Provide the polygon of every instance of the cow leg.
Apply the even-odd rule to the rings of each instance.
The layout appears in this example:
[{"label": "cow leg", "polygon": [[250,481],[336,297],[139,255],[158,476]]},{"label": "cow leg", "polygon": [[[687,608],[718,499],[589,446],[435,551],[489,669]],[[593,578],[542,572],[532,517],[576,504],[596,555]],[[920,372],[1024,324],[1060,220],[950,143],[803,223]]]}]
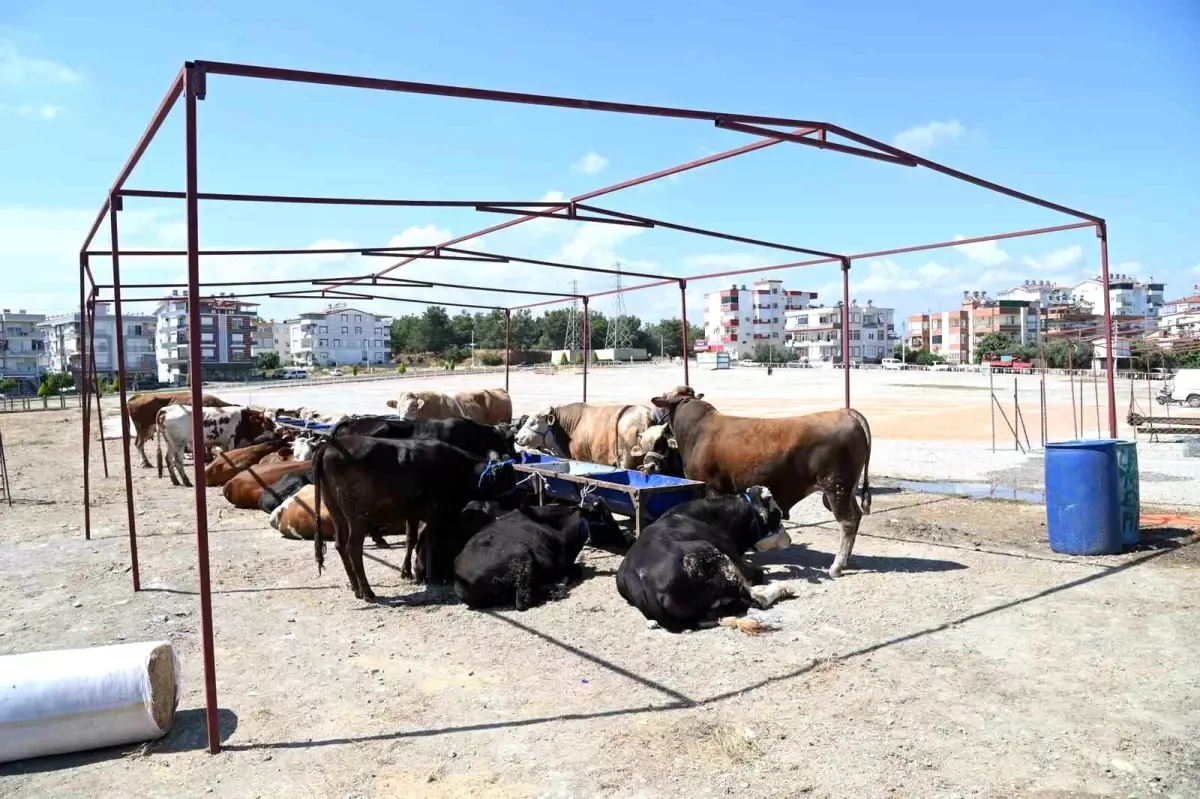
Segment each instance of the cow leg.
[{"label": "cow leg", "polygon": [[135,446],[141,456],[143,468],[154,468],[147,456],[145,450],[145,445],[148,437],[139,431],[135,436]]},{"label": "cow leg", "polygon": [[192,484],[184,469],[182,458],[179,454],[178,450],[174,450],[173,454],[176,467],[178,470],[183,486],[188,487],[192,487]]},{"label": "cow leg", "polygon": [[349,551],[349,557],[357,578],[358,586],[357,596],[365,601],[372,602],[376,601],[376,596],[370,587],[365,575],[363,548],[365,537],[362,520],[352,528]]},{"label": "cow leg", "polygon": [[349,542],[354,534],[354,527],[347,519],[345,523],[339,524],[335,523],[335,547],[343,564],[351,588],[356,598],[362,598],[357,578],[349,552]]},{"label": "cow leg", "polygon": [[829,570],[830,577],[834,578],[841,577],[843,570],[848,566],[862,516],[862,512],[853,494],[853,484],[833,492],[827,492],[826,496],[834,514],[842,529],[842,536],[839,550]]},{"label": "cow leg", "polygon": [[417,528],[418,524],[417,520],[411,518],[406,521],[406,552],[401,571],[401,577],[413,580],[412,557],[417,544],[418,532]]},{"label": "cow leg", "polygon": [[512,569],[512,575],[515,592],[514,605],[517,611],[525,611],[536,603],[534,591],[535,579],[535,572],[533,559],[531,554],[527,553],[514,563]]},{"label": "cow leg", "polygon": [[386,549],[390,549],[390,544],[387,542],[382,534],[377,533],[371,536],[373,542],[377,548]]}]

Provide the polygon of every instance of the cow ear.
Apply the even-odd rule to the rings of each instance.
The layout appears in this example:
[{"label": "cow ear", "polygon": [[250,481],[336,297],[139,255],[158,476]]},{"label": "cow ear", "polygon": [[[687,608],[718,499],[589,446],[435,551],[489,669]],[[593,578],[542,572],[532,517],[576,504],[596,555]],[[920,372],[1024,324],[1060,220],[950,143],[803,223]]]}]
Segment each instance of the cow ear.
[{"label": "cow ear", "polygon": [[630,456],[637,458],[638,457],[645,457],[645,452],[639,445],[635,445],[629,452]]},{"label": "cow ear", "polygon": [[424,407],[425,405],[425,400],[423,399],[418,399],[416,403],[416,407],[419,409]]},{"label": "cow ear", "polygon": [[546,418],[548,426],[554,426],[556,423],[556,416],[553,414],[548,414]]},{"label": "cow ear", "polygon": [[397,408],[398,404],[396,399],[390,399],[386,401],[386,406],[390,408]]},{"label": "cow ear", "polygon": [[500,456],[499,453],[493,450],[489,450],[487,454],[487,460],[490,462],[495,462],[500,460]]},{"label": "cow ear", "polygon": [[659,396],[651,398],[651,403],[655,406],[661,408],[669,408],[669,402],[666,398]]},{"label": "cow ear", "polygon": [[678,445],[677,440],[673,437],[667,439],[667,444],[670,449],[678,449]]},{"label": "cow ear", "polygon": [[695,395],[695,398],[699,400],[704,398],[705,394],[703,393],[699,393]]}]

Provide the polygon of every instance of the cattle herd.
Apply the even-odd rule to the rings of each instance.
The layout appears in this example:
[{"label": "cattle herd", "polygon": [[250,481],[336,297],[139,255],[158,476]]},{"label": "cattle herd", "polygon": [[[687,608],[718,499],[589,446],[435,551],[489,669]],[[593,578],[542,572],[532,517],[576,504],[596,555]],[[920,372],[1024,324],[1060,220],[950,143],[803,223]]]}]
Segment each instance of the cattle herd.
[{"label": "cattle herd", "polygon": [[[835,578],[847,567],[862,514],[870,512],[869,463],[872,437],[865,417],[850,409],[773,420],[723,415],[690,388],[682,385],[640,405],[565,404],[514,420],[508,391],[493,389],[458,393],[408,392],[389,402],[390,415],[325,417],[307,409],[264,409],[234,406],[206,394],[201,410],[204,440],[192,457],[203,457],[205,486],[219,486],[234,507],[268,512],[271,526],[288,538],[313,540],[318,569],[323,568],[327,539],[332,539],[355,597],[375,600],[363,566],[365,539],[387,548],[387,535],[407,539],[402,576],[429,584],[451,584],[458,597],[471,608],[514,606],[520,611],[564,594],[583,574],[576,560],[586,545],[624,555],[615,577],[619,594],[651,621],[674,632],[722,624],[756,632],[740,614],[776,601],[783,589],[765,586],[763,570],[746,558],[747,551],[787,547],[792,542],[782,525],[793,505],[816,491],[841,525],[841,544],[829,572]],[[540,504],[541,493],[530,490],[533,477],[514,467],[524,452],[532,451],[617,467],[684,477],[705,484],[708,495],[674,506],[633,537],[586,486],[577,502]],[[165,464],[173,484],[190,485],[181,458],[192,445],[193,411],[188,392],[138,395],[127,406],[144,466],[152,466],[143,448],[152,434],[157,438],[159,478]],[[324,422],[325,434],[317,436],[275,422],[281,416]]]}]

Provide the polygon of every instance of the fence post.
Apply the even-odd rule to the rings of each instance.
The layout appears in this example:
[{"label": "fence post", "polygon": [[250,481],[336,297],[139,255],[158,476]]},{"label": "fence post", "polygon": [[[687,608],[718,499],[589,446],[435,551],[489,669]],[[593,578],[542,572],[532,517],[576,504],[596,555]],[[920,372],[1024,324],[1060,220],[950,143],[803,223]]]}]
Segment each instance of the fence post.
[{"label": "fence post", "polygon": [[996,450],[995,419],[995,405],[994,382],[994,375],[990,367],[988,368],[989,377],[989,389],[992,402],[988,403],[990,408],[991,426],[992,450],[994,454]]}]

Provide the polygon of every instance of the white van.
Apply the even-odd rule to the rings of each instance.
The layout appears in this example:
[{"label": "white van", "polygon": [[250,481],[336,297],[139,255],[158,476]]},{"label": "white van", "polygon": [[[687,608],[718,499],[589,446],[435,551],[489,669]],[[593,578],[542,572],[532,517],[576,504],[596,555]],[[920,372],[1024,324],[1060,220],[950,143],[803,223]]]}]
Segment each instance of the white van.
[{"label": "white van", "polygon": [[1200,369],[1181,369],[1168,379],[1168,384],[1171,388],[1171,398],[1192,408],[1200,408]]},{"label": "white van", "polygon": [[906,368],[904,363],[898,359],[892,358],[885,358],[881,360],[881,367],[886,370],[901,370]]}]

